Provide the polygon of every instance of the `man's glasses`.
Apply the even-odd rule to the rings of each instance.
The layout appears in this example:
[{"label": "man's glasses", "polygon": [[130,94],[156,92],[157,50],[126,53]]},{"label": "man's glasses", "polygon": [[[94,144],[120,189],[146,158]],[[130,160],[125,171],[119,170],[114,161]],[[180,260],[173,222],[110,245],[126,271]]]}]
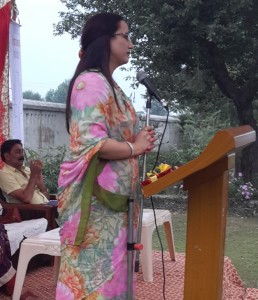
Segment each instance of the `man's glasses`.
[{"label": "man's glasses", "polygon": [[131,42],[130,34],[128,33],[117,33],[113,35],[116,36],[121,36],[126,40],[130,42]]}]

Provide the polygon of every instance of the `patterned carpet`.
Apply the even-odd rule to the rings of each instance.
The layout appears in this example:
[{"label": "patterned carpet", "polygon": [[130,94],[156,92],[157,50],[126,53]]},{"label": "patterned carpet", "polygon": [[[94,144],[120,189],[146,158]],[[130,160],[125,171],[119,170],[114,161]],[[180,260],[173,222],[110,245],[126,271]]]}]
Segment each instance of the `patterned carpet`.
[{"label": "patterned carpet", "polygon": [[[224,269],[223,294],[223,300],[258,300],[258,289],[246,288],[243,285],[238,275],[236,270],[229,259],[225,256]],[[165,299],[172,300],[183,300],[183,287],[184,273],[185,255],[183,254],[177,253],[175,262],[173,262],[169,259],[169,255],[166,251],[164,254],[166,272]],[[163,300],[163,275],[161,259],[161,252],[153,252],[154,262],[154,279],[152,283],[147,283],[142,280],[142,274],[140,271],[137,275],[137,295],[136,300]],[[55,300],[55,295],[54,276],[52,267],[42,267],[34,271],[29,272],[26,277],[25,284],[30,289],[36,294],[40,296],[40,300]],[[0,300],[10,300],[10,298],[0,293]]]}]

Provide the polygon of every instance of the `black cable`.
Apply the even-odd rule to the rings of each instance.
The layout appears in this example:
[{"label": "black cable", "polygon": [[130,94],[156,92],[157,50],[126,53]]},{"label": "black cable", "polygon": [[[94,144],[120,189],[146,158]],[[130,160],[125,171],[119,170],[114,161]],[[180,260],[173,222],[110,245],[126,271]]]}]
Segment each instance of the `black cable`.
[{"label": "black cable", "polygon": [[[164,254],[164,250],[162,242],[158,228],[157,223],[155,209],[153,200],[152,196],[150,197],[152,208],[154,215],[155,226],[158,238],[160,244],[161,252],[162,263],[163,277],[163,299],[166,300],[166,294],[165,296],[166,288],[166,276],[165,269]],[[168,122],[169,112],[167,112],[167,116],[166,118],[165,125],[161,138],[158,149],[155,162],[153,167],[152,170],[153,171],[155,170],[159,157],[161,147],[162,143],[164,137]]]},{"label": "black cable", "polygon": [[155,209],[153,200],[152,195],[150,198],[153,212],[154,214],[154,218],[156,230],[158,238],[160,244],[161,252],[162,263],[163,277],[163,299],[166,300],[166,294],[165,296],[166,288],[166,276],[165,269],[164,254],[164,250],[162,242],[158,228],[157,223]]},{"label": "black cable", "polygon": [[156,157],[156,160],[152,169],[152,171],[154,171],[157,165],[157,164],[159,157],[161,147],[162,143],[164,137],[168,122],[169,112],[167,112],[167,115],[165,123],[165,127],[162,134],[158,149]]}]

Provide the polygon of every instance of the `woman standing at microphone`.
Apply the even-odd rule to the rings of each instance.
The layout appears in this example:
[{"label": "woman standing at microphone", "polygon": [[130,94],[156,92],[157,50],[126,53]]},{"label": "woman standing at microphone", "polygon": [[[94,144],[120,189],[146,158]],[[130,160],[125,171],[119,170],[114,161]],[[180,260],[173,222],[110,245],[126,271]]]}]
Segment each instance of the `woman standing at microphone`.
[{"label": "woman standing at microphone", "polygon": [[138,121],[134,108],[129,100],[112,78],[112,74],[116,68],[128,62],[133,45],[129,37],[128,25],[121,16],[109,13],[100,13],[92,17],[85,25],[82,32],[81,41],[80,60],[69,86],[66,109],[66,122],[68,131],[70,135],[70,150],[68,155],[61,166],[59,178],[59,219],[61,243],[61,263],[56,294],[56,299],[94,299],[98,300],[113,299],[127,299],[127,201],[130,195],[136,199],[136,186],[138,178],[138,156],[153,149],[155,140],[154,132],[150,126],[138,132]]}]

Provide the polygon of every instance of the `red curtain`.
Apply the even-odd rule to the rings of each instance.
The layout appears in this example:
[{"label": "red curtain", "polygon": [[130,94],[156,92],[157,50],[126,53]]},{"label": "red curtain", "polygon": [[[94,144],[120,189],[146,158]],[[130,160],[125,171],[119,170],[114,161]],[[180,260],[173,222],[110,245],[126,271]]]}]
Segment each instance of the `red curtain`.
[{"label": "red curtain", "polygon": [[0,9],[0,144],[9,137],[9,66],[8,59],[9,37],[9,29],[11,18],[11,1],[4,1],[1,3],[5,3]]},{"label": "red curtain", "polygon": [[3,73],[5,67],[6,55],[8,50],[9,34],[9,29],[11,14],[11,4],[9,1],[6,5],[1,8],[0,9],[0,73],[1,79],[0,84],[1,82],[0,89],[2,85],[2,81]]}]

